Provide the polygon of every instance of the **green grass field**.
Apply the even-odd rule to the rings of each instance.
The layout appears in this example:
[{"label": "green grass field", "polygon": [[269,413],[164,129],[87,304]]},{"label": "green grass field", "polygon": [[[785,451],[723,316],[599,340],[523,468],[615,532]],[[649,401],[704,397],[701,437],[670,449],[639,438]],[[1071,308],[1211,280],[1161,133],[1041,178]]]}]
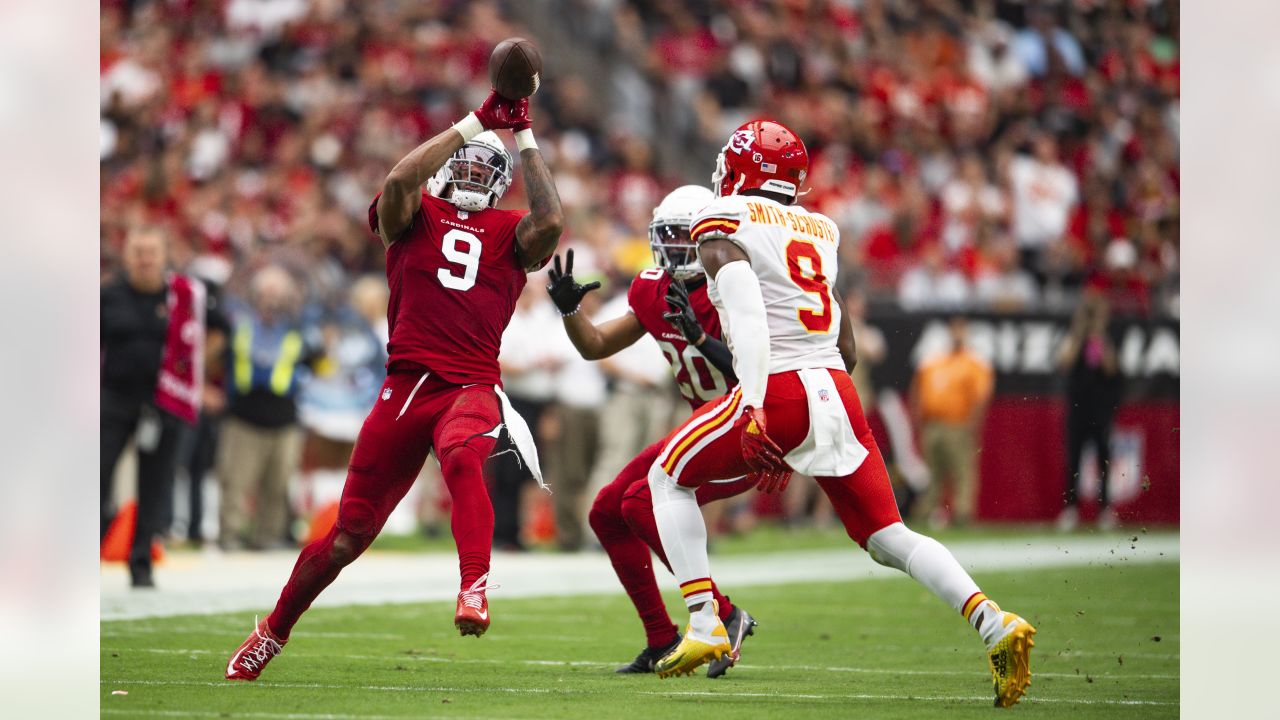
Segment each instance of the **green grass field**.
[{"label": "green grass field", "polygon": [[[965,622],[909,579],[741,588],[732,598],[755,614],[762,625],[744,647],[744,660],[723,679],[615,676],[612,667],[630,660],[644,643],[639,623],[624,595],[510,599],[491,593],[492,628],[480,639],[458,637],[452,626],[452,602],[314,609],[302,620],[285,650],[254,684],[222,681],[226,659],[252,626],[249,614],[191,616],[101,623],[102,710],[111,717],[381,718],[386,717],[608,718],[757,717],[974,717],[1006,712],[1042,718],[1177,717],[1179,688],[1178,565],[1172,562],[976,574],[985,591],[1038,626],[1030,695],[1011,711],[994,709],[981,643]],[[674,594],[667,600],[676,619],[684,614]]]}]

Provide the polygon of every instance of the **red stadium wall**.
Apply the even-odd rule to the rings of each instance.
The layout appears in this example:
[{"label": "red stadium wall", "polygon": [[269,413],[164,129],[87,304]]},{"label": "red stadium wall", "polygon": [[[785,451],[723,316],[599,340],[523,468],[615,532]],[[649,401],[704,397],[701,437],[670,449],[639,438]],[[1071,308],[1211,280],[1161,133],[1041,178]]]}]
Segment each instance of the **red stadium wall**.
[{"label": "red stadium wall", "polygon": [[[1065,407],[1060,399],[1048,397],[998,397],[993,401],[984,430],[979,458],[980,480],[978,518],[993,521],[1050,521],[1061,511],[1066,468]],[[1110,477],[1113,506],[1123,521],[1135,523],[1177,523],[1179,519],[1179,404],[1168,401],[1126,403],[1117,412],[1113,434],[1119,453]],[[1092,517],[1094,493],[1082,489],[1081,510],[1083,518]]]},{"label": "red stadium wall", "polygon": [[[993,521],[1049,521],[1059,515],[1066,479],[1065,376],[1055,363],[1056,351],[1067,331],[1069,316],[1030,313],[1014,315],[970,315],[969,345],[991,363],[996,375],[995,394],[984,429],[979,457],[979,519]],[[1179,328],[1176,321],[1114,318],[1109,332],[1116,343],[1124,389],[1111,440],[1115,454],[1109,473],[1109,490],[1114,508],[1124,521],[1135,523],[1177,523],[1179,519]],[[872,313],[870,323],[885,339],[886,355],[871,371],[877,388],[906,390],[921,359],[949,344],[946,315],[889,310]],[[1084,521],[1094,517],[1098,472],[1082,469],[1081,512]],[[882,430],[876,436],[883,452],[886,448]]]}]

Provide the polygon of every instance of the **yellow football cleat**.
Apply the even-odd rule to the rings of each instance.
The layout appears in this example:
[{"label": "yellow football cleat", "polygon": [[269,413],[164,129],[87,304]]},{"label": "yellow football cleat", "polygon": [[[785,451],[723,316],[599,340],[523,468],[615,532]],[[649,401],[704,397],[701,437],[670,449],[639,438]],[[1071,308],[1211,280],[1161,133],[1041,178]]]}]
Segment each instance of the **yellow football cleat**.
[{"label": "yellow football cleat", "polygon": [[1035,645],[1033,637],[1038,631],[1025,620],[1014,613],[1002,612],[1000,618],[1005,633],[988,650],[989,664],[993,679],[996,707],[1011,707],[1019,701],[1031,683],[1030,660],[1030,650]]},{"label": "yellow football cleat", "polygon": [[702,665],[731,654],[732,650],[726,629],[718,620],[710,638],[711,642],[706,642],[693,637],[692,623],[686,627],[686,632],[675,649],[663,657],[655,664],[654,669],[660,678],[666,678],[678,675],[689,675]]}]

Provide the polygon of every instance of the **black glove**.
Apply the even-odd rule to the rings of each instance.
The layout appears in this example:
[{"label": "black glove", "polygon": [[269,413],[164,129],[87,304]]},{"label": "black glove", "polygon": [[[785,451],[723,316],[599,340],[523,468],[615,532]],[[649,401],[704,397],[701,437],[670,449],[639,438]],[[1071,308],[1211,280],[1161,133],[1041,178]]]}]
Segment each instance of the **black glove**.
[{"label": "black glove", "polygon": [[570,248],[566,254],[565,264],[562,271],[560,255],[555,256],[553,266],[549,271],[550,281],[546,287],[555,305],[563,316],[572,315],[577,311],[582,299],[587,293],[600,287],[601,283],[596,281],[583,285],[578,284],[573,277],[572,272],[574,251]]},{"label": "black glove", "polygon": [[665,299],[671,311],[662,316],[681,332],[688,342],[696,346],[704,339],[705,333],[692,309],[687,289],[682,280],[673,277],[666,294]]}]

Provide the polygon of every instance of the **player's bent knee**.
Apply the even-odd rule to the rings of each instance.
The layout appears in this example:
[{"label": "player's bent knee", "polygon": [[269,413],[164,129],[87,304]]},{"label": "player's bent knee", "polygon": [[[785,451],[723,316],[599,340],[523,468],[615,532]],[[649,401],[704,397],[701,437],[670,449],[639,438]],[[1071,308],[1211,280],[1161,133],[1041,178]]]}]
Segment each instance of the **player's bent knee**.
[{"label": "player's bent knee", "polygon": [[356,536],[375,536],[380,526],[378,515],[373,506],[366,500],[359,498],[346,498],[340,503],[337,524],[337,528],[341,533]]},{"label": "player's bent knee", "polygon": [[447,479],[459,471],[478,470],[482,467],[486,456],[477,449],[473,447],[466,441],[454,445],[441,452],[439,457],[442,475]]},{"label": "player's bent knee", "polygon": [[871,534],[868,538],[865,546],[872,559],[882,565],[907,572],[911,557],[923,541],[929,539],[909,529],[900,521],[889,525]]},{"label": "player's bent knee", "polygon": [[371,542],[371,538],[357,536],[347,532],[337,531],[330,550],[330,560],[335,564],[342,566],[348,565],[361,555]]}]

